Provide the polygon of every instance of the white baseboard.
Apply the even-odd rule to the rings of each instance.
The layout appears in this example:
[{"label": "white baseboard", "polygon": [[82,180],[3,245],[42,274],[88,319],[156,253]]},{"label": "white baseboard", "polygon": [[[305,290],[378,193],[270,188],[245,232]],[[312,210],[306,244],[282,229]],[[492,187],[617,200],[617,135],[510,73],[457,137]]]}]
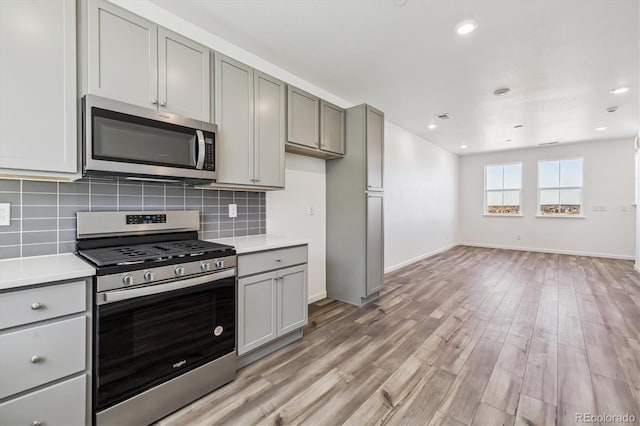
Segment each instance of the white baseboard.
[{"label": "white baseboard", "polygon": [[327,293],[326,290],[315,294],[308,297],[308,304],[310,304],[323,299],[327,297]]},{"label": "white baseboard", "polygon": [[617,254],[605,253],[579,252],[580,251],[561,250],[513,246],[479,243],[459,242],[458,245],[465,246],[489,248],[493,248],[509,250],[525,251],[558,254],[579,256],[594,257],[628,260],[635,260],[635,256]]},{"label": "white baseboard", "polygon": [[448,250],[458,245],[459,244],[452,244],[437,249],[430,252],[413,258],[390,267],[384,269],[385,274],[396,270],[408,265],[438,254]]},{"label": "white baseboard", "polygon": [[639,273],[640,273],[640,266],[637,264],[634,265],[634,270]]}]

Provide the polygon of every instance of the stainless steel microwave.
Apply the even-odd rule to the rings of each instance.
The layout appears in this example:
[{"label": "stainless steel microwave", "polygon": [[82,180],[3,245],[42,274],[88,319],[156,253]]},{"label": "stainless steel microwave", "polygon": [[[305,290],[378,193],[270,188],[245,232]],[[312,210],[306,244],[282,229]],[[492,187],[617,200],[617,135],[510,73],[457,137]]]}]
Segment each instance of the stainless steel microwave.
[{"label": "stainless steel microwave", "polygon": [[83,176],[119,176],[127,179],[172,182],[186,181],[193,183],[206,183],[215,181],[217,173],[217,145],[216,137],[217,125],[179,116],[163,111],[157,111],[93,95],[86,95],[82,98],[83,142]]}]

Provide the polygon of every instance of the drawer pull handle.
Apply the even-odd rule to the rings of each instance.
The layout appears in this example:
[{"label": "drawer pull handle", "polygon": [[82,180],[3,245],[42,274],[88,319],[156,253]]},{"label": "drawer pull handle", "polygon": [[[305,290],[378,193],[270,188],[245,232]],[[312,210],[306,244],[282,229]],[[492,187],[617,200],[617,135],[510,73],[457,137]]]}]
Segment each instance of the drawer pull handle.
[{"label": "drawer pull handle", "polygon": [[43,308],[44,306],[43,304],[36,302],[32,304],[31,305],[31,309],[34,310],[38,310]]},{"label": "drawer pull handle", "polygon": [[43,361],[43,358],[37,355],[33,355],[31,359],[31,363],[35,364]]},{"label": "drawer pull handle", "polygon": [[32,423],[32,426],[42,426],[44,423],[42,421],[38,420],[34,420]]}]

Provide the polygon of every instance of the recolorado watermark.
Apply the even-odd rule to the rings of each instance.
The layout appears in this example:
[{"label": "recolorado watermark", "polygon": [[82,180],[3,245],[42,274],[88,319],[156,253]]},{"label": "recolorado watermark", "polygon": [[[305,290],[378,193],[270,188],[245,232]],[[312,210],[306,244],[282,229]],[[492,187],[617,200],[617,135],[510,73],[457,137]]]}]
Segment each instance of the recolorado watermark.
[{"label": "recolorado watermark", "polygon": [[627,423],[631,424],[636,422],[636,416],[632,414],[628,413],[622,414],[610,414],[604,413],[600,414],[596,414],[586,412],[582,413],[576,413],[576,423],[598,423],[602,424],[613,423],[619,424],[623,423]]}]

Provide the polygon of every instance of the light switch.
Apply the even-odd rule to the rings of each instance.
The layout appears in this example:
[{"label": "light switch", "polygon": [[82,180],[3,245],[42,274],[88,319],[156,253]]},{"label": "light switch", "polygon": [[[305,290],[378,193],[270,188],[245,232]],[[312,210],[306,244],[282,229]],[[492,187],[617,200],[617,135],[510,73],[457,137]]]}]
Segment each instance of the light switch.
[{"label": "light switch", "polygon": [[237,204],[229,204],[229,216],[230,218],[234,218],[237,217]]},{"label": "light switch", "polygon": [[0,226],[9,226],[10,224],[10,203],[0,203]]}]

